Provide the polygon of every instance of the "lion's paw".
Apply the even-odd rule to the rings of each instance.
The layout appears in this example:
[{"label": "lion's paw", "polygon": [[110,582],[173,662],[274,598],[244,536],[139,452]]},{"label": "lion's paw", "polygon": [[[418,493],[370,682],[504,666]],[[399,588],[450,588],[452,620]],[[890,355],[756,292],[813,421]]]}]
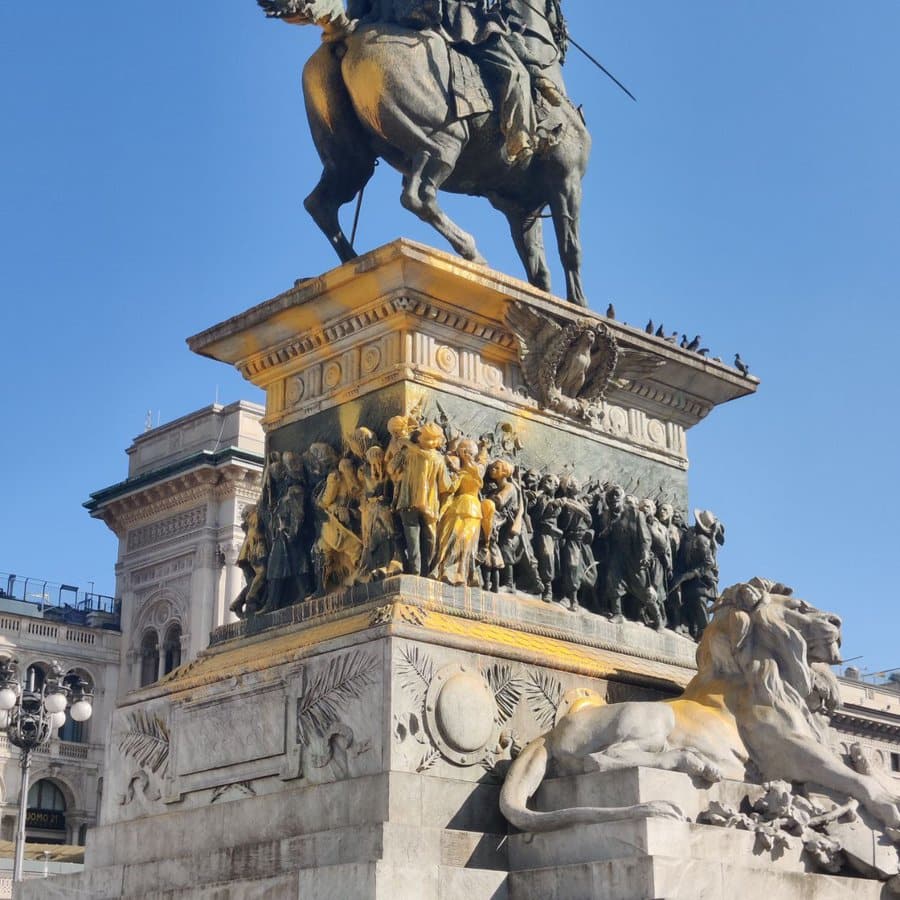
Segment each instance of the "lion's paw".
[{"label": "lion's paw", "polygon": [[723,775],[719,767],[697,751],[687,750],[685,756],[684,770],[691,776],[712,783],[722,781]]}]

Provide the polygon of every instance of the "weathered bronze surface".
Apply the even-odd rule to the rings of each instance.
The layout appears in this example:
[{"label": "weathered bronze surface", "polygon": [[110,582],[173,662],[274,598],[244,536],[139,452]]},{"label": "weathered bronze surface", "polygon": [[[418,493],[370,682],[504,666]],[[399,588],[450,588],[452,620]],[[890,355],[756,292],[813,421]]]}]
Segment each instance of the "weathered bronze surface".
[{"label": "weathered bronze surface", "polygon": [[380,434],[362,425],[350,431],[340,452],[325,442],[313,442],[305,452],[288,449],[270,451],[260,502],[245,513],[246,539],[239,558],[248,582],[231,607],[242,618],[252,617],[357,584],[377,581],[405,572],[455,585],[536,596],[569,610],[596,613],[617,621],[627,618],[660,630],[667,626],[699,639],[707,622],[707,607],[717,594],[716,546],[724,542],[724,528],[709,511],[695,511],[696,524],[689,528],[666,494],[640,499],[613,482],[594,480],[583,486],[571,470],[541,473],[521,463],[522,441],[509,423],[498,422],[494,430],[475,436],[464,435],[444,413],[438,422],[427,420],[420,409],[389,418]]},{"label": "weathered bronze surface", "polygon": [[565,28],[558,0],[508,0],[495,4],[463,0],[351,0],[346,10],[340,0],[257,0],[268,16],[293,24],[317,24],[323,29],[323,44],[305,64],[303,89],[311,132],[324,167],[321,178],[304,204],[343,262],[357,256],[338,221],[338,209],[362,193],[380,157],[403,174],[402,205],[436,229],[464,258],[483,262],[473,237],[446,216],[436,200],[439,189],[485,197],[508,218],[512,237],[531,283],[549,292],[550,283],[542,232],[542,212],[550,208],[566,280],[567,299],[586,306],[581,279],[580,214],[581,184],[590,152],[590,138],[581,113],[567,97],[561,69],[565,53]]}]

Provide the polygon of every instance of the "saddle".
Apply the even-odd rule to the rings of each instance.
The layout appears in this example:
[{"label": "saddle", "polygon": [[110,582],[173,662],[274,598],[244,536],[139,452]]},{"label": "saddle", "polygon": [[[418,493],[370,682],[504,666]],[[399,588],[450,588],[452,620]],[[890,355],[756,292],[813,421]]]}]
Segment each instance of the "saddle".
[{"label": "saddle", "polygon": [[[470,116],[493,111],[495,106],[490,93],[486,87],[479,67],[470,57],[448,45],[450,68],[450,82],[449,89],[454,101],[457,118],[465,118]],[[551,105],[540,92],[532,86],[532,94],[537,122],[536,134],[538,154],[542,153],[559,142],[565,126],[565,116],[559,107]]]},{"label": "saddle", "polygon": [[[495,106],[491,93],[486,86],[481,70],[476,62],[469,56],[447,43],[450,74],[449,91],[454,103],[456,118],[461,119],[493,111]],[[441,31],[444,13],[444,0],[391,0],[391,20],[402,27],[420,31]],[[559,141],[564,125],[564,118],[559,109],[546,102],[543,96],[531,86],[537,123],[537,149],[540,154]],[[542,65],[538,61],[526,59],[526,65],[533,64]],[[525,49],[524,43],[517,39],[518,43]]]},{"label": "saddle", "polygon": [[490,112],[494,109],[494,103],[485,85],[483,77],[477,64],[469,57],[448,45],[450,68],[450,91],[453,97],[458,118],[464,118],[474,115]]}]

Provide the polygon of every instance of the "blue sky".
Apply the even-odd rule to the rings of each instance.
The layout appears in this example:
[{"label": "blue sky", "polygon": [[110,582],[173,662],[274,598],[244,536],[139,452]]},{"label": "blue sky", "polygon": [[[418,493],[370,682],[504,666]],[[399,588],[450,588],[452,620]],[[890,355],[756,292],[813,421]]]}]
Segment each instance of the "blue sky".
[{"label": "blue sky", "polygon": [[[760,3],[565,0],[571,32],[638,95],[634,105],[573,50],[567,70],[570,94],[583,105],[595,141],[584,206],[585,283],[593,309],[615,302],[620,318],[642,326],[649,317],[692,334],[729,362],[737,349],[764,381],[757,396],[720,408],[690,433],[692,505],[715,509],[729,528],[721,563],[723,585],[759,573],[790,582],[808,599],[845,616],[845,653],[873,671],[900,665],[895,634],[898,552],[897,300],[900,293],[900,183],[897,175],[900,6],[895,1]],[[80,507],[90,492],[125,477],[125,447],[142,430],[147,410],[166,421],[220,398],[260,397],[226,367],[191,355],[184,338],[333,265],[330,250],[299,204],[319,175],[299,95],[299,67],[318,42],[317,31],[266,21],[251,0],[219,4],[161,0],[142,5],[93,0],[38,10],[32,2],[0,4],[0,294],[2,301],[4,434],[0,445],[5,513],[0,530],[0,569],[113,591],[114,537]],[[444,248],[442,240],[398,206],[399,176],[383,165],[367,194],[357,245],[367,250],[402,234]],[[482,200],[449,198],[446,209],[474,234],[493,267],[520,274],[503,222]]]}]

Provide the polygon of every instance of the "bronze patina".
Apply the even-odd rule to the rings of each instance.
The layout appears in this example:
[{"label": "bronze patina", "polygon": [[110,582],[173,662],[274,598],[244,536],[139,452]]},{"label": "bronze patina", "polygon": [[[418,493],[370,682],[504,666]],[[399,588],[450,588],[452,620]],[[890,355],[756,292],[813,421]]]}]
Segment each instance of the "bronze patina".
[{"label": "bronze patina", "polygon": [[579,109],[568,99],[561,70],[566,44],[565,27],[557,0],[501,0],[351,0],[347,9],[340,0],[257,0],[268,16],[293,24],[316,24],[323,29],[323,44],[308,60],[303,71],[303,89],[311,132],[323,166],[322,176],[304,204],[343,262],[357,256],[338,220],[339,209],[362,193],[380,157],[403,174],[402,205],[436,229],[466,259],[482,262],[474,237],[457,226],[439,206],[438,189],[485,197],[506,216],[529,282],[545,290],[551,289],[542,231],[542,216],[548,207],[555,229],[570,302],[587,305],[581,279],[580,213],[582,180],[590,153],[590,137]]}]

